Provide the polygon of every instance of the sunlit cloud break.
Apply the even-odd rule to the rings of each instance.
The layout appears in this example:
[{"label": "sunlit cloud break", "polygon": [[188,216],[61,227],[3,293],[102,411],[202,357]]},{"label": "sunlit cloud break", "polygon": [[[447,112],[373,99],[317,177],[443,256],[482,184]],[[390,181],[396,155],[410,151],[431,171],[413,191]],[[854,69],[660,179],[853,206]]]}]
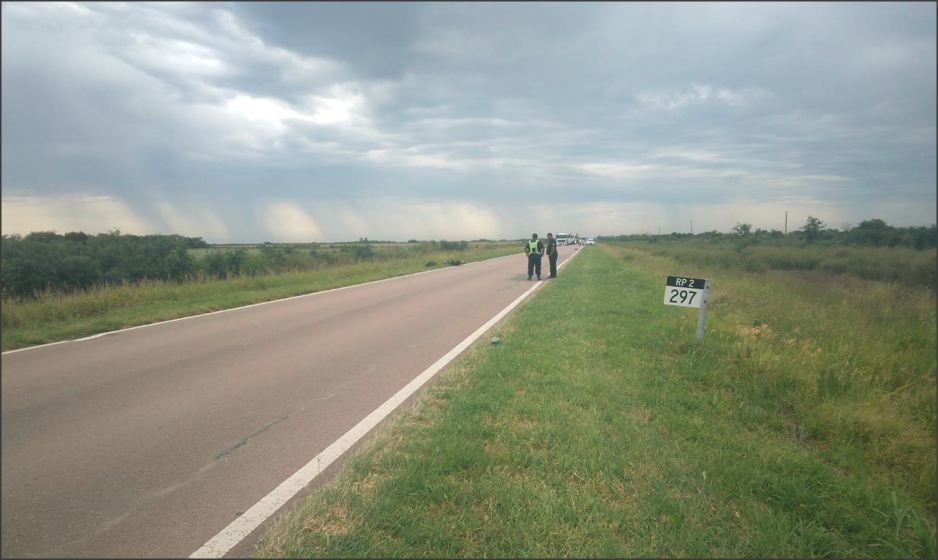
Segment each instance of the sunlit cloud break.
[{"label": "sunlit cloud break", "polygon": [[933,224],[936,207],[936,6],[932,3],[732,3],[680,4],[636,3],[6,3],[0,4],[2,32],[2,231],[6,234],[41,230],[186,234],[219,243],[302,240],[519,238],[552,230],[611,235],[641,230],[687,231],[689,214],[712,230],[729,231],[738,221],[769,229],[785,211],[796,224],[813,214],[831,225],[880,218],[896,226]]}]

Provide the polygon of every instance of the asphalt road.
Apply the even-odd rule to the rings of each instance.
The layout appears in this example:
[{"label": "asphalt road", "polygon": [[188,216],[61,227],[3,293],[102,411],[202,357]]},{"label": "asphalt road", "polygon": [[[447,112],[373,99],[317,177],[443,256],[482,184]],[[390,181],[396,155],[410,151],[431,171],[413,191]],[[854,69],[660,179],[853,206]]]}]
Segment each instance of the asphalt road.
[{"label": "asphalt road", "polygon": [[[2,557],[186,557],[532,286],[525,274],[526,256],[519,255],[109,334],[100,337],[3,354],[2,368]],[[231,553],[246,556],[260,529]],[[561,263],[573,253],[572,246],[561,248]]]}]

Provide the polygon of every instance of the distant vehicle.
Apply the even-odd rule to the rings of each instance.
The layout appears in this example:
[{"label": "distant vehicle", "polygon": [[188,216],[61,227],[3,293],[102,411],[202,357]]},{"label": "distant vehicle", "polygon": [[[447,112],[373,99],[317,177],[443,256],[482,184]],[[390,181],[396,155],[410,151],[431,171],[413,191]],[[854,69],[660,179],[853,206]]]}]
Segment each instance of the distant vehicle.
[{"label": "distant vehicle", "polygon": [[559,246],[570,245],[575,243],[576,238],[575,234],[567,233],[558,233],[555,238],[557,243]]},{"label": "distant vehicle", "polygon": [[588,245],[594,245],[595,243],[595,242],[594,238],[590,237],[591,238],[587,238],[586,243]]}]

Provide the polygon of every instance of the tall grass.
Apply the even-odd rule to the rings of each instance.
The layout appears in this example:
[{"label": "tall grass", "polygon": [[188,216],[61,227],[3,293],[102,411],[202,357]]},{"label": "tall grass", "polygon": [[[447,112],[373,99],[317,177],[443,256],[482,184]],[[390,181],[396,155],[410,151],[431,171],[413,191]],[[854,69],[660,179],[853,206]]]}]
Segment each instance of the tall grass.
[{"label": "tall grass", "polygon": [[379,257],[358,261],[352,259],[342,264],[322,265],[312,269],[272,274],[240,275],[224,279],[217,279],[207,276],[183,283],[152,280],[96,287],[83,292],[65,293],[47,292],[37,299],[5,299],[0,308],[0,321],[3,350],[73,338],[110,330],[296,295],[446,266],[446,260],[457,258],[467,263],[519,252],[517,244],[492,244],[474,244],[471,248],[457,252],[396,249],[382,250]]},{"label": "tall grass", "polygon": [[[345,465],[336,480],[302,500],[263,536],[257,554],[263,557],[648,557],[935,557],[935,301],[932,291],[861,280],[819,283],[817,275],[789,271],[769,274],[714,267],[690,267],[622,245],[602,244],[586,251],[495,331],[502,344],[478,343]],[[715,280],[705,342],[695,341],[696,311],[661,305],[665,275],[685,272]]]},{"label": "tall grass", "polygon": [[664,241],[653,243],[630,243],[633,247],[646,249],[655,255],[671,257],[680,263],[707,265],[732,270],[745,270],[755,272],[770,270],[796,270],[848,275],[866,279],[900,283],[906,285],[936,287],[936,253],[934,249],[918,250],[904,247],[888,248],[884,247],[772,244],[752,244],[742,239],[735,242],[700,240]]},{"label": "tall grass", "polygon": [[[839,467],[848,470],[866,469],[887,477],[900,473],[924,504],[935,509],[935,329],[935,295],[929,288],[867,281],[848,276],[823,276],[787,271],[768,274],[734,271],[716,266],[699,266],[690,271],[715,280],[709,315],[711,339],[707,344],[717,346],[732,358],[712,381],[727,390],[741,391],[750,396],[747,407],[764,412],[767,427],[790,432],[799,443],[810,442],[822,451],[836,445],[853,449],[840,457]],[[672,261],[643,257],[642,264],[660,276],[675,272]],[[625,257],[638,257],[632,248],[616,248]]]}]

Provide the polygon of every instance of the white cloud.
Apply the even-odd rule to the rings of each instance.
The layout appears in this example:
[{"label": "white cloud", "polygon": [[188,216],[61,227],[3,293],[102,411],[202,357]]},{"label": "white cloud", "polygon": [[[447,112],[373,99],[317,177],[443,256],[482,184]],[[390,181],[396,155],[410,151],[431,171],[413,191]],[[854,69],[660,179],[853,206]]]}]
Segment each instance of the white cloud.
[{"label": "white cloud", "polygon": [[316,206],[327,231],[337,230],[346,232],[347,239],[366,237],[373,239],[404,241],[410,239],[443,239],[452,240],[486,238],[499,238],[507,235],[504,223],[497,210],[483,204],[458,200],[438,201],[391,197],[383,197],[357,200],[353,208],[341,203],[325,203]]},{"label": "white cloud", "polygon": [[327,95],[316,95],[310,96],[311,107],[299,118],[321,125],[368,124],[368,120],[363,111],[365,101],[363,93],[350,84],[341,84],[331,87]]},{"label": "white cloud", "polygon": [[[288,121],[305,122],[323,126],[367,126],[365,88],[337,81],[345,71],[341,64],[321,57],[307,56],[267,44],[247,29],[231,11],[215,7],[206,14],[196,5],[128,5],[102,3],[75,7],[85,15],[86,26],[70,27],[69,5],[12,7],[10,11],[4,3],[4,16],[9,11],[23,27],[39,26],[34,34],[18,33],[4,20],[4,66],[9,62],[22,69],[26,59],[36,59],[36,45],[67,43],[68,49],[49,50],[40,57],[56,65],[45,67],[59,78],[57,88],[66,93],[69,105],[94,103],[105,88],[124,105],[108,108],[114,118],[105,124],[108,130],[126,127],[137,134],[148,129],[134,124],[133,119],[144,119],[170,131],[152,137],[171,138],[175,146],[203,157],[233,157],[246,150],[248,156],[281,151],[285,145],[273,141],[289,132]],[[255,92],[253,85],[262,90],[283,90],[283,83],[292,88],[290,96]],[[258,72],[274,76],[274,83],[256,84],[251,75]],[[40,71],[34,66],[19,75],[34,75]],[[59,22],[56,27],[49,27],[51,21]],[[8,62],[7,53],[16,53]]]},{"label": "white cloud", "polygon": [[266,230],[273,237],[270,241],[293,242],[306,242],[319,241],[323,239],[323,234],[315,220],[296,202],[288,201],[275,201],[267,204],[263,211],[261,221]]},{"label": "white cloud", "polygon": [[585,172],[589,174],[620,180],[635,180],[649,177],[653,174],[659,174],[664,168],[661,166],[652,164],[636,163],[600,162],[578,164],[573,166],[574,168]]},{"label": "white cloud", "polygon": [[609,235],[613,232],[633,231],[661,223],[660,210],[653,205],[634,202],[608,202],[578,202],[559,204],[534,204],[530,209],[532,216],[530,231],[525,237],[536,231],[543,238],[549,231],[555,234],[559,231],[574,233],[585,236]]},{"label": "white cloud", "polygon": [[379,148],[367,150],[364,154],[364,159],[373,163],[392,166],[423,168],[430,168],[459,171],[467,168],[467,162],[450,158],[443,155],[421,153],[421,146],[412,146],[405,148]]},{"label": "white cloud", "polygon": [[706,186],[714,195],[724,199],[743,189],[757,198],[768,200],[784,197],[801,196],[821,188],[852,185],[855,181],[849,177],[828,173],[805,171],[802,166],[792,166],[782,162],[769,165],[759,160],[724,160],[719,155],[709,152],[673,152],[669,150],[659,150],[650,158],[686,160],[687,164],[645,163],[640,161],[620,162],[595,162],[571,165],[573,169],[619,184],[644,186],[653,185],[676,185],[685,184],[684,190]]},{"label": "white cloud", "polygon": [[352,206],[344,204],[333,204],[328,207],[327,213],[331,218],[333,225],[329,230],[346,232],[346,239],[355,239],[370,236],[375,237],[373,221],[363,214],[359,205]]},{"label": "white cloud", "polygon": [[283,120],[302,117],[285,103],[276,99],[252,97],[248,95],[239,94],[224,103],[224,110],[230,119],[243,121],[247,125],[271,133],[278,134],[287,130]]},{"label": "white cloud", "polygon": [[74,231],[82,231],[89,234],[102,233],[116,229],[128,234],[149,234],[159,231],[137,214],[122,200],[117,197],[87,194],[77,195],[21,196],[4,197],[0,206],[2,210],[2,221],[0,225],[4,234],[25,234],[35,231],[55,231],[59,233]]},{"label": "white cloud", "polygon": [[664,148],[655,150],[651,153],[651,157],[658,159],[672,159],[703,163],[725,163],[730,159],[724,154],[710,149],[687,146],[684,147],[674,146]]},{"label": "white cloud", "polygon": [[649,90],[640,92],[635,96],[640,105],[648,109],[672,111],[689,106],[715,103],[733,107],[739,107],[747,105],[768,96],[768,92],[762,88],[754,87],[735,89],[713,86],[709,84],[694,84],[688,87],[678,88]]},{"label": "white cloud", "polygon": [[1,9],[4,17],[25,25],[48,28],[57,28],[70,22],[74,24],[74,18],[86,18],[94,14],[89,8],[80,4],[72,2],[4,2]]},{"label": "white cloud", "polygon": [[130,43],[125,46],[125,56],[143,68],[169,73],[217,78],[230,75],[233,70],[216,49],[205,45],[177,39],[168,39],[141,32],[131,32],[126,36]]},{"label": "white cloud", "polygon": [[271,71],[286,83],[320,85],[323,79],[344,72],[342,66],[334,61],[314,56],[304,56],[280,47],[269,45],[246,27],[234,13],[224,8],[206,8],[197,4],[159,4],[144,6],[103,3],[93,5],[98,21],[98,42],[103,51],[126,60],[129,64],[161,72],[167,78],[188,83],[189,87],[198,89],[207,79],[248,75],[256,67]]},{"label": "white cloud", "polygon": [[[183,139],[189,145],[189,152],[205,159],[226,158],[301,157],[287,149],[287,140],[309,152],[348,155],[361,151],[357,148],[349,151],[345,144],[375,141],[383,135],[371,127],[363,96],[346,86],[330,88],[324,95],[308,95],[303,103],[293,104],[280,98],[255,96],[241,92],[229,92],[227,97],[215,103],[200,103],[177,108],[173,118],[181,128],[195,124],[193,136]],[[337,136],[327,141],[317,140],[319,134],[326,130]]]},{"label": "white cloud", "polygon": [[398,231],[415,230],[416,235],[425,238],[448,239],[467,239],[489,237],[502,229],[497,217],[491,210],[479,204],[455,201],[456,202],[416,202],[392,203],[390,209],[398,223],[389,225],[389,229]]},{"label": "white cloud", "polygon": [[157,209],[170,231],[177,234],[194,237],[204,237],[216,241],[221,241],[229,239],[229,232],[224,222],[213,209],[204,206],[196,207],[186,204],[184,211],[167,202],[157,203]]}]

